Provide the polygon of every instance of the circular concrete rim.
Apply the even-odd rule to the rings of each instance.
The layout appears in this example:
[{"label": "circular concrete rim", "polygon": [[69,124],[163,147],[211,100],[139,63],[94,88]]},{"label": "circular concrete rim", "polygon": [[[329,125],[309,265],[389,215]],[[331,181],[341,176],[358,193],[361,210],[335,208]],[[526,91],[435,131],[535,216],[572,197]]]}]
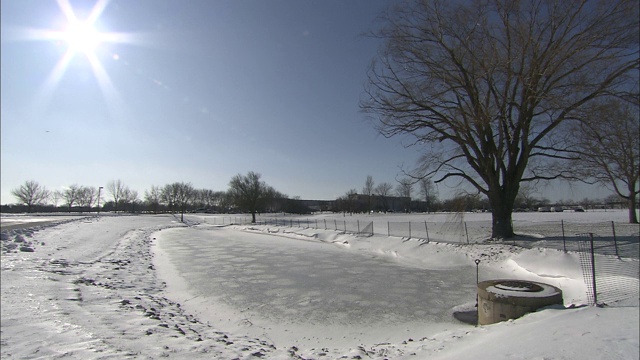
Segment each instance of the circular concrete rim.
[{"label": "circular concrete rim", "polygon": [[543,287],[534,282],[518,280],[507,280],[494,284],[494,287],[500,290],[516,292],[516,293],[523,292],[531,293],[544,291]]},{"label": "circular concrete rim", "polygon": [[[493,302],[517,305],[522,306],[534,306],[538,307],[545,304],[562,304],[562,290],[552,285],[533,281],[513,279],[498,279],[494,280],[489,280],[478,283],[477,289],[479,297]],[[533,292],[501,290],[497,288],[502,293],[497,293],[486,289],[502,283],[510,283],[508,282],[530,283],[536,287],[541,287],[540,291]]]}]

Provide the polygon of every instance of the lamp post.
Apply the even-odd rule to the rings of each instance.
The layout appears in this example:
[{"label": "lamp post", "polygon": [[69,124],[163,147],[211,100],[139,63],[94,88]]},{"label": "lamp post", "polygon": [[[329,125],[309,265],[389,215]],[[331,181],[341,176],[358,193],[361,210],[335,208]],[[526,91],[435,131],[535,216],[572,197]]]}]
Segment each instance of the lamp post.
[{"label": "lamp post", "polygon": [[100,201],[101,191],[103,188],[101,185],[99,188],[98,194],[97,205],[98,211],[97,209],[98,215],[99,217],[100,211]]}]

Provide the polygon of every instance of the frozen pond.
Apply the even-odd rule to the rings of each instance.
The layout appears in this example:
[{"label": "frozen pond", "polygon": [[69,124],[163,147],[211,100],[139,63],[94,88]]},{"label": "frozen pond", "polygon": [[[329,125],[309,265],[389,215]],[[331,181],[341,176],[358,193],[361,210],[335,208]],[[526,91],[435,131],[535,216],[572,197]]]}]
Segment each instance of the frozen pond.
[{"label": "frozen pond", "polygon": [[[452,316],[454,307],[476,302],[475,267],[468,263],[452,264],[445,270],[410,267],[383,257],[367,256],[336,244],[299,240],[222,228],[208,227],[204,228],[180,228],[164,230],[157,234],[160,248],[187,286],[190,297],[206,304],[215,303],[206,317],[216,322],[216,327],[227,318],[243,321],[248,327],[263,323],[265,327],[280,324],[312,326],[384,326],[405,326],[409,324],[458,323]],[[233,311],[235,315],[220,313]]]}]

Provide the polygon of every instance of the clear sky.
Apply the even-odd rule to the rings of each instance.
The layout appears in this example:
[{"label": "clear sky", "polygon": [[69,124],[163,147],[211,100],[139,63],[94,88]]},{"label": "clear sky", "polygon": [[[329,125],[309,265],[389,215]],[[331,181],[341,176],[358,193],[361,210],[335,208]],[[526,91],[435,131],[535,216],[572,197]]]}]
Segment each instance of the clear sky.
[{"label": "clear sky", "polygon": [[[53,190],[73,184],[98,187],[118,178],[142,196],[149,187],[179,181],[190,182],[197,188],[227,191],[230,178],[238,173],[259,172],[267,183],[286,195],[312,199],[335,199],[353,188],[360,192],[368,174],[377,182],[397,183],[400,167],[413,168],[418,157],[417,149],[404,147],[401,139],[387,139],[378,135],[359,108],[368,65],[379,47],[377,40],[362,35],[376,27],[375,17],[391,3],[383,0],[240,0],[141,0],[81,1],[1,0],[1,204],[16,202],[10,191],[31,179]],[[64,31],[73,19],[90,20],[101,41],[69,39],[72,33]],[[596,197],[589,191],[568,196],[550,194],[560,199]],[[440,186],[441,197],[446,197],[450,189]]]}]

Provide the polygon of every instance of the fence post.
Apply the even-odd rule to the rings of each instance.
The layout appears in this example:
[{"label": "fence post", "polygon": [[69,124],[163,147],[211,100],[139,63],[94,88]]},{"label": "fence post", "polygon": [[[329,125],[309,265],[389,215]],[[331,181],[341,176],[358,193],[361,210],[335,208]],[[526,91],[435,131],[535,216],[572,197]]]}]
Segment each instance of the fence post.
[{"label": "fence post", "polygon": [[593,291],[594,305],[598,305],[597,299],[596,278],[595,257],[595,256],[593,234],[594,233],[589,233],[590,239],[591,257],[592,277]]},{"label": "fence post", "polygon": [[563,246],[565,254],[567,252],[566,245],[565,232],[564,225],[564,221],[562,218],[561,223],[562,232]]},{"label": "fence post", "polygon": [[358,218],[357,223],[358,235],[360,233],[360,229],[359,220]]},{"label": "fence post", "polygon": [[464,224],[466,236],[467,242],[468,245],[470,243],[469,238],[468,230],[467,228],[467,224],[465,220]]},{"label": "fence post", "polygon": [[425,222],[425,229],[428,243],[429,242],[430,242],[428,231],[428,228],[426,220]]},{"label": "fence post", "polygon": [[322,219],[324,220],[324,230],[327,230],[326,219]]},{"label": "fence post", "polygon": [[345,235],[347,231],[346,224],[346,220],[344,220],[344,231]]},{"label": "fence post", "polygon": [[616,234],[615,229],[614,221],[611,221],[612,230],[614,242],[614,244],[616,256],[616,257],[620,258],[618,250]]},{"label": "fence post", "polygon": [[390,223],[388,220],[388,237],[390,237]]},{"label": "fence post", "polygon": [[409,240],[411,237],[411,222],[409,222],[409,227],[408,225],[409,231]]},{"label": "fence post", "polygon": [[338,220],[334,219],[334,229],[337,231],[338,230],[337,225],[337,221]]},{"label": "fence post", "polygon": [[[479,265],[481,261],[480,259],[475,259],[474,261],[476,265],[476,288],[479,283]],[[478,308],[479,295],[477,291],[476,302],[475,307]]]}]

